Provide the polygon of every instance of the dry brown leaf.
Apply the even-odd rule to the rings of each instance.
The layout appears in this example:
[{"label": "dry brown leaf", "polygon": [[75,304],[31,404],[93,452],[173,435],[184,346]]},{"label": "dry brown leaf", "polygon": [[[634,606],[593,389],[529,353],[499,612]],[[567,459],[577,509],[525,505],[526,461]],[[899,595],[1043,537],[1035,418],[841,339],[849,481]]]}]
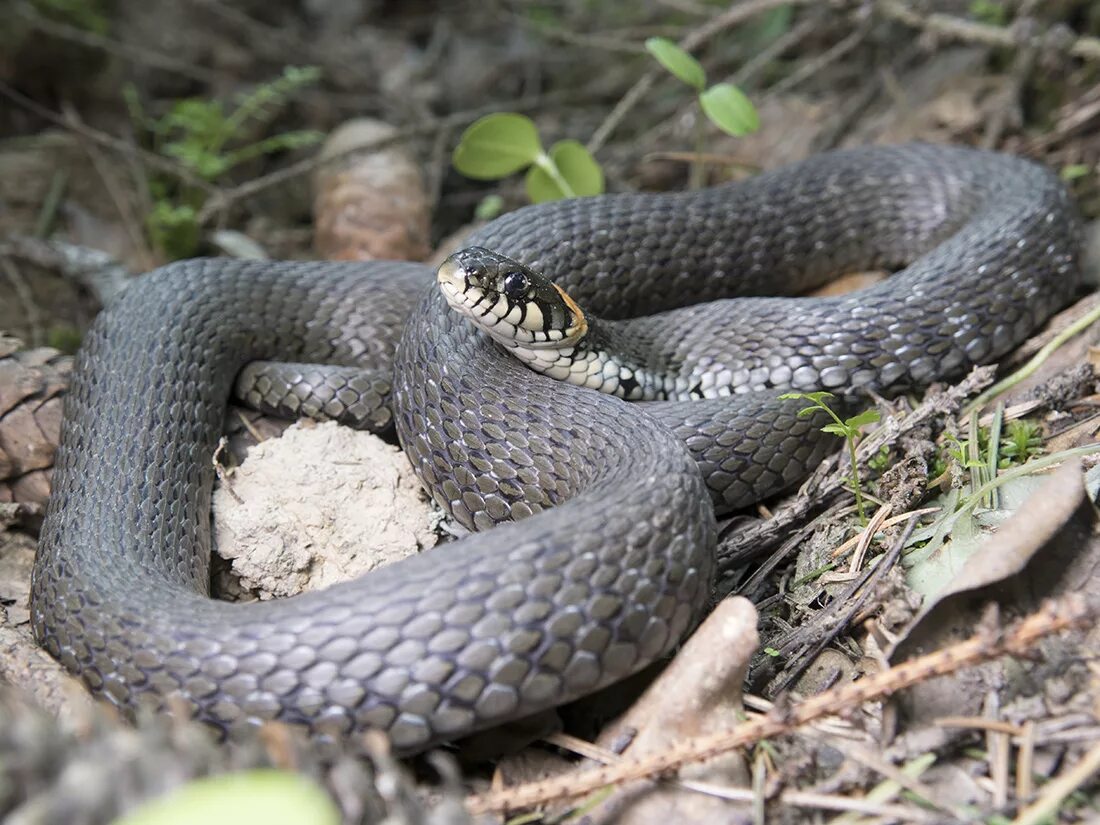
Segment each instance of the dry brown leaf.
[{"label": "dry brown leaf", "polygon": [[[1100,556],[1100,542],[1093,540],[1095,510],[1086,497],[1080,461],[1066,461],[967,562],[949,587],[927,603],[889,653],[889,660],[896,663],[947,644],[973,631],[992,602],[1003,614],[1014,615],[1033,609],[1043,600],[1072,590],[1087,590]],[[920,684],[908,691],[904,702],[910,717],[927,720],[946,715],[977,714],[987,688],[1002,681],[997,662],[980,668]]]},{"label": "dry brown leaf", "polygon": [[[597,743],[608,749],[632,732],[633,738],[625,755],[640,759],[698,735],[736,727],[742,707],[742,687],[749,663],[758,645],[756,609],[747,599],[736,597],[723,600],[645,693],[620,719],[605,728]],[[722,821],[730,815],[729,802],[673,785],[658,785],[638,782],[619,791],[593,814],[593,823],[620,823],[624,825],[664,825],[671,821],[698,822]],[[749,783],[748,769],[740,752],[734,752],[680,770],[680,779],[743,787]]]}]

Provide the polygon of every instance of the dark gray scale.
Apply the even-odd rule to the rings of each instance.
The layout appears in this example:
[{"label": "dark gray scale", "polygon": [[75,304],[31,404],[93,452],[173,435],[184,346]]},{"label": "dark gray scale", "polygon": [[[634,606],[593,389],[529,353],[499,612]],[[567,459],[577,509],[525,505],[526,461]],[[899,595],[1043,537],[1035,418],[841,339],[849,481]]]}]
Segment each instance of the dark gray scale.
[{"label": "dark gray scale", "polygon": [[390,402],[392,383],[390,375],[372,368],[263,361],[252,361],[238,375],[234,387],[234,396],[243,403],[263,413],[284,418],[308,417],[315,420],[334,421],[356,429],[382,433],[392,429],[393,419]]}]

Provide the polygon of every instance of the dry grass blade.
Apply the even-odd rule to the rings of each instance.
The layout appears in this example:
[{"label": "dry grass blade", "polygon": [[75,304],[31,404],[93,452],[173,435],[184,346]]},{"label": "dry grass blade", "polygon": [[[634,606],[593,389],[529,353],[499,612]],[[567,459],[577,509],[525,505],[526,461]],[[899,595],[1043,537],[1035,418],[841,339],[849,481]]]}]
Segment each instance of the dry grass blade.
[{"label": "dry grass blade", "polygon": [[627,760],[615,765],[467,798],[466,807],[472,814],[521,810],[556,801],[578,799],[605,787],[661,775],[693,762],[707,759],[770,737],[781,735],[824,716],[833,715],[872,700],[879,699],[933,677],[945,675],[1008,654],[1019,655],[1030,651],[1036,642],[1043,638],[1083,624],[1096,616],[1082,597],[1074,594],[1051,602],[1003,632],[985,631],[959,643],[929,654],[904,662],[889,669],[817,695],[789,708],[746,723],[734,731],[699,737],[642,760]]}]

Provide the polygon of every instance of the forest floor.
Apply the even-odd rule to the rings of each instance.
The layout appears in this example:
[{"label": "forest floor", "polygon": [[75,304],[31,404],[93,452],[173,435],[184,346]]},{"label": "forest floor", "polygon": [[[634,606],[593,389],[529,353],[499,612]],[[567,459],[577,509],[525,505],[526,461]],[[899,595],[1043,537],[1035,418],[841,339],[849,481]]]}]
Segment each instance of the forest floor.
[{"label": "forest floor", "polygon": [[[0,816],[15,822],[101,822],[193,777],[266,764],[301,771],[328,789],[345,822],[464,822],[475,816],[550,822],[1083,822],[1100,820],[1100,566],[1097,361],[1100,241],[1100,12],[1091,1],[891,0],[594,3],[577,0],[463,2],[14,0],[0,50],[0,685]],[[1084,214],[1087,292],[1003,363],[917,396],[876,402],[879,419],[863,427],[858,454],[870,523],[855,517],[848,467],[839,449],[799,490],[721,523],[722,603],[671,663],[560,711],[439,755],[398,764],[375,736],[334,757],[275,727],[248,745],[219,746],[189,724],[143,718],[136,729],[100,708],[32,641],[28,597],[36,536],[43,516],[71,358],[97,311],[136,275],[179,257],[210,254],[281,259],[384,258],[436,261],[488,218],[527,202],[521,178],[475,182],[453,169],[450,156],[465,126],[489,112],[521,112],[533,118],[545,143],[576,138],[596,156],[610,192],[683,190],[697,162],[708,185],[736,180],[838,147],[916,141],[973,145],[1028,156],[1059,172]],[[215,519],[220,553],[214,589],[224,598],[272,598],[324,585],[451,538],[412,480],[395,438],[352,435],[333,425],[286,424],[234,408]],[[702,120],[691,90],[664,71],[642,45],[656,35],[688,45],[713,80],[736,83],[757,107],[760,129],[735,139]],[[376,512],[387,516],[379,555],[362,556],[351,537],[371,532]],[[1018,381],[975,410],[973,401],[1006,375]]]}]

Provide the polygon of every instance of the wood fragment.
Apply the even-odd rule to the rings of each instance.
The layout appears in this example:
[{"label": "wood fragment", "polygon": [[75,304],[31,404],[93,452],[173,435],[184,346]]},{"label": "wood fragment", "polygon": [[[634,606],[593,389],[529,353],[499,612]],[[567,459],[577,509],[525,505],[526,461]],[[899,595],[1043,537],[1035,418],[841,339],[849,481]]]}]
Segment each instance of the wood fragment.
[{"label": "wood fragment", "polygon": [[[880,699],[925,680],[945,675],[1009,654],[1018,655],[1031,651],[1036,643],[1045,637],[1084,625],[1100,612],[1090,607],[1078,593],[1049,602],[1002,633],[981,632],[961,642],[899,664],[887,670],[830,690],[743,725],[734,731],[698,737],[641,760],[626,759],[617,765],[570,774],[493,793],[467,797],[466,807],[473,814],[522,810],[555,801],[581,798],[606,786],[658,776],[693,762],[705,759],[779,735],[825,716],[841,713],[868,701]],[[1100,767],[1100,748],[1094,750]]]},{"label": "wood fragment", "polygon": [[[923,14],[911,8],[900,0],[878,0],[875,7],[878,12],[891,19],[911,27],[918,28],[940,37],[997,48],[1018,48],[1021,44],[1015,27],[998,26],[962,19],[941,13]],[[1100,38],[1081,36],[1070,41],[1064,52],[1067,56],[1089,60],[1100,60]],[[1039,36],[1039,45],[1045,48],[1052,39]]]},{"label": "wood fragment", "polygon": [[1066,797],[1081,787],[1100,771],[1100,742],[1097,742],[1087,751],[1082,759],[1046,785],[1039,797],[1034,803],[1026,807],[1013,821],[1013,825],[1038,825],[1053,818]]}]

